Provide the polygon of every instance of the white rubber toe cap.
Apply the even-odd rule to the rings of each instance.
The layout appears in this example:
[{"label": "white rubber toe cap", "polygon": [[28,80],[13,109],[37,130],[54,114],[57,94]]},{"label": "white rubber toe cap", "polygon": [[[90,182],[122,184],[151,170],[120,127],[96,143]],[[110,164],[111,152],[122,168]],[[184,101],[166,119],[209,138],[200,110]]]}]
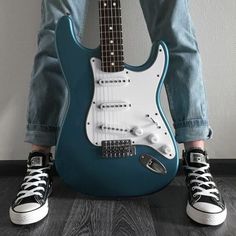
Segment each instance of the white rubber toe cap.
[{"label": "white rubber toe cap", "polygon": [[218,206],[213,204],[202,202],[196,202],[193,206],[197,209],[205,212],[212,213],[218,213],[222,211],[222,209]]},{"label": "white rubber toe cap", "polygon": [[32,211],[40,207],[40,204],[38,203],[24,203],[26,204],[22,204],[18,206],[14,207],[14,211],[23,213],[24,212]]}]

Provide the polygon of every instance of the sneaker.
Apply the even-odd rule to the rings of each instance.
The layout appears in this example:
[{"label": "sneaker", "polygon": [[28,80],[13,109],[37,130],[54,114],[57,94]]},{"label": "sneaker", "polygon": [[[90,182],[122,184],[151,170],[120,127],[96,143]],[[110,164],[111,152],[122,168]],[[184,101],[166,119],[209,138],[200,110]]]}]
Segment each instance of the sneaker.
[{"label": "sneaker", "polygon": [[183,150],[183,164],[184,170],[186,177],[185,181],[188,189],[188,201],[186,209],[187,215],[193,220],[201,224],[208,225],[218,225],[224,222],[227,214],[227,210],[223,199],[215,183],[211,174],[210,175],[209,162],[207,152],[200,148],[192,148],[186,151]]},{"label": "sneaker", "polygon": [[24,225],[34,223],[39,221],[47,215],[48,211],[48,197],[52,191],[52,168],[53,162],[52,157],[52,153],[46,154],[40,152],[34,151],[29,153],[29,156],[27,162],[27,172],[22,184],[17,195],[15,199],[10,206],[9,213],[12,223],[20,225]]}]

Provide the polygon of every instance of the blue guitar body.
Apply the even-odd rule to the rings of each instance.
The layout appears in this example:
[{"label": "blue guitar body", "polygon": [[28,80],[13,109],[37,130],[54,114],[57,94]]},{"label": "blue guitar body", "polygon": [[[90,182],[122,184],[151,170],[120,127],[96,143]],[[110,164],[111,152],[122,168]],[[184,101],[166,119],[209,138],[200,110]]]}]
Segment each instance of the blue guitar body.
[{"label": "blue guitar body", "polygon": [[[57,171],[62,179],[75,190],[85,194],[104,197],[127,197],[140,196],[157,192],[167,185],[175,177],[178,167],[178,150],[172,132],[162,111],[160,103],[160,95],[168,65],[168,51],[166,45],[162,42],[153,44],[148,62],[138,67],[125,64],[124,71],[115,73],[102,72],[100,68],[101,48],[93,49],[86,48],[77,40],[70,16],[64,16],[59,20],[56,31],[56,46],[59,60],[62,68],[68,91],[68,98],[66,102],[61,128],[58,137],[55,153],[55,163]],[[105,90],[102,82],[106,83],[107,77],[118,82],[117,77],[122,78],[124,86],[112,87],[112,99],[108,101],[109,96],[98,97],[101,90],[109,91],[107,86]],[[113,129],[111,123],[102,120],[103,115],[99,116],[99,112],[104,115],[108,114],[121,117],[116,123],[122,131],[126,130],[127,134],[107,133],[106,129]],[[123,140],[128,143],[124,148],[119,146],[113,149],[106,146],[107,142],[111,146],[111,140],[119,142]],[[132,108],[124,110],[117,112],[111,109],[118,101],[123,110],[126,104]],[[152,94],[153,89],[153,95],[150,99],[151,106],[145,112],[146,97]],[[151,76],[149,89],[148,77],[143,77],[144,73]],[[136,88],[139,97],[133,92]],[[158,127],[157,123],[161,124],[162,128]],[[158,69],[160,73],[156,75]],[[101,75],[106,77],[102,79]]]}]

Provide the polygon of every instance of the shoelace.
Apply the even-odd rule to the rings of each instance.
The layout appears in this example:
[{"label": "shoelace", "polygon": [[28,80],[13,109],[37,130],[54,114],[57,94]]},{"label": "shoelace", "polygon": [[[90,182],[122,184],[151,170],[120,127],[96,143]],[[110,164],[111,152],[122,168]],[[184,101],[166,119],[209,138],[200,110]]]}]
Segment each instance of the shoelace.
[{"label": "shoelace", "polygon": [[[216,187],[216,185],[213,181],[209,181],[208,177],[212,177],[213,176],[209,173],[205,173],[205,169],[206,171],[209,167],[209,165],[208,163],[204,163],[205,166],[201,167],[192,167],[185,165],[184,166],[186,169],[191,171],[193,173],[188,173],[189,178],[190,177],[193,176],[197,179],[190,180],[190,184],[195,183],[197,183],[197,186],[193,186],[191,189],[194,191],[195,189],[198,190],[197,192],[193,194],[194,197],[200,195],[202,195],[212,197],[216,199],[217,200],[219,200],[218,196],[215,194],[214,193],[220,194]],[[199,178],[201,178],[202,178],[206,180],[207,181],[199,180]],[[210,187],[208,188],[210,189],[205,189],[204,186]],[[196,172],[200,172],[201,173],[196,173]],[[204,187],[201,187],[202,186]]]},{"label": "shoelace", "polygon": [[[47,173],[43,173],[43,170],[51,168],[49,167],[51,166],[36,169],[32,169],[28,167],[30,166],[27,164],[27,174],[24,179],[24,181],[21,186],[24,189],[18,192],[20,193],[17,194],[18,198],[16,199],[16,203],[21,199],[31,196],[37,195],[41,197],[43,196],[42,193],[41,193],[37,191],[41,190],[45,191],[45,188],[37,185],[42,184],[46,185],[46,181],[45,180],[41,180],[42,177],[47,177],[48,175]],[[35,186],[35,187],[29,190],[28,188],[32,187],[30,186]],[[34,179],[38,181],[30,182],[30,181]],[[22,195],[20,196],[18,195]],[[35,174],[36,173],[38,174]]]}]

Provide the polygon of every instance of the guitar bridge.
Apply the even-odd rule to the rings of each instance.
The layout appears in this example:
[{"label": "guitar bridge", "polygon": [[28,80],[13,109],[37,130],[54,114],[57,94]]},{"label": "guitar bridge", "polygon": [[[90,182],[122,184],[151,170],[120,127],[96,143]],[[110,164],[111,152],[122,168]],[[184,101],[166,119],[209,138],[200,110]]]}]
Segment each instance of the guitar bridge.
[{"label": "guitar bridge", "polygon": [[132,156],[136,154],[136,150],[135,146],[131,145],[131,140],[105,140],[107,141],[102,141],[102,156],[107,158],[118,157],[125,157]]}]

